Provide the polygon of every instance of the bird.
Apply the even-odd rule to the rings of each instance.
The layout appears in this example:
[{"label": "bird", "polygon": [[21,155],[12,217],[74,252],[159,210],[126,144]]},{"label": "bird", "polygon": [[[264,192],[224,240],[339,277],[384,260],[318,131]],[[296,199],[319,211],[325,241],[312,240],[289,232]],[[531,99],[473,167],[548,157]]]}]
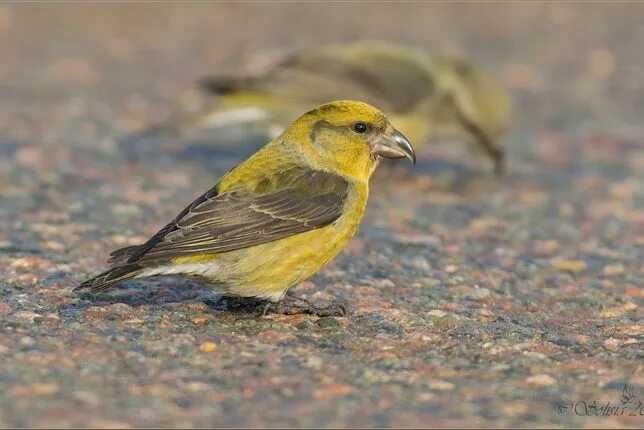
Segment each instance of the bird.
[{"label": "bird", "polygon": [[339,100],[321,105],[306,113],[292,123],[284,132],[219,179],[215,185],[195,200],[145,243],[116,250],[111,253],[107,270],[77,286],[74,290],[102,291],[125,280],[161,275],[181,275],[202,280],[223,297],[254,299],[266,304],[272,311],[287,313],[312,313],[318,315],[343,315],[346,309],[340,305],[318,306],[286,293],[289,288],[311,276],[337,255],[356,231],[365,211],[369,190],[369,179],[382,158],[394,159],[406,157],[415,164],[416,156],[410,141],[392,126],[384,113],[371,105],[358,101]]},{"label": "bird", "polygon": [[334,99],[356,99],[381,107],[394,125],[413,141],[418,149],[434,135],[462,139],[473,143],[491,158],[496,173],[503,173],[505,164],[502,137],[512,122],[512,104],[508,92],[488,73],[478,65],[461,58],[445,55],[429,56],[422,50],[396,44],[374,41],[367,41],[310,48],[286,57],[263,74],[255,76],[217,76],[201,79],[200,86],[214,96],[209,106],[171,122],[176,129],[205,128],[250,123],[264,129],[269,136],[276,136],[303,111]]}]

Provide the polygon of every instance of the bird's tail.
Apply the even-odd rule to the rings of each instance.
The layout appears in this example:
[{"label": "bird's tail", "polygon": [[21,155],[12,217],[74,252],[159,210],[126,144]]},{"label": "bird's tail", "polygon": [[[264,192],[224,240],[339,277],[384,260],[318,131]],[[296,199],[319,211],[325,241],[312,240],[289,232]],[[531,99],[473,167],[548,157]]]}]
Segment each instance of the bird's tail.
[{"label": "bird's tail", "polygon": [[258,92],[242,90],[237,91],[232,85],[225,92],[223,85],[220,92],[211,91],[219,95],[216,99],[196,111],[187,113],[185,112],[179,113],[159,123],[150,126],[140,131],[135,132],[122,137],[120,141],[126,143],[133,143],[150,138],[165,135],[181,135],[182,133],[198,129],[210,129],[222,127],[253,125],[264,128],[270,117],[269,111],[265,107],[268,101],[266,95]]},{"label": "bird's tail", "polygon": [[151,138],[163,136],[176,136],[187,130],[199,127],[204,119],[210,111],[211,108],[207,107],[190,113],[183,112],[175,114],[166,119],[151,125],[141,130],[130,133],[120,137],[119,141],[124,144],[131,144]]},{"label": "bird's tail", "polygon": [[73,291],[88,289],[93,293],[102,291],[118,283],[135,277],[141,273],[142,267],[137,264],[130,264],[111,268],[93,278],[86,281],[75,287]]}]

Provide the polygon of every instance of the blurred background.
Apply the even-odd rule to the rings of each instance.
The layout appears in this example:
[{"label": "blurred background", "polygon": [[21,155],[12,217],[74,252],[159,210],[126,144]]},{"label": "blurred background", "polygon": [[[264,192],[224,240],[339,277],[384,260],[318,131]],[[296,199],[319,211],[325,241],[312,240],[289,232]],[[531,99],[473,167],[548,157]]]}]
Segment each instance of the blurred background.
[{"label": "blurred background", "polygon": [[[82,4],[47,6],[35,4],[3,5],[0,13],[1,51],[3,66],[0,73],[4,98],[29,97],[45,102],[77,96],[103,103],[116,111],[122,128],[136,127],[121,117],[137,121],[144,114],[153,120],[176,109],[175,103],[189,103],[195,80],[213,74],[253,73],[267,68],[283,55],[324,44],[365,40],[383,40],[419,47],[431,54],[457,54],[483,65],[511,89],[518,100],[532,109],[518,116],[521,123],[554,128],[564,123],[578,131],[605,131],[607,127],[634,127],[643,90],[642,57],[636,54],[642,38],[641,5],[595,4],[588,7],[569,3],[493,4],[414,3],[394,4],[381,3],[365,4],[348,2],[340,4],[302,3],[280,4]],[[150,110],[144,103],[154,104]]]},{"label": "blurred background", "polygon": [[[624,384],[644,387],[641,359],[642,243],[644,150],[644,4],[617,2],[491,2],[111,3],[42,3],[0,4],[0,319],[0,426],[406,426],[642,426],[641,417],[586,417],[556,411],[562,401],[619,401]],[[217,146],[218,135],[126,138],[180,112],[190,112],[207,102],[195,83],[205,76],[263,73],[285,55],[329,44],[366,40],[395,42],[434,54],[455,54],[483,67],[509,91],[515,106],[513,125],[505,139],[509,174],[500,179],[461,142],[430,141],[414,170],[404,166],[378,172],[365,221],[343,254],[295,292],[313,300],[346,299],[356,312],[338,322],[214,312],[201,302],[207,291],[192,284],[172,291],[165,282],[129,286],[101,298],[78,297],[68,290],[103,267],[109,250],[143,241],[254,148]]]}]

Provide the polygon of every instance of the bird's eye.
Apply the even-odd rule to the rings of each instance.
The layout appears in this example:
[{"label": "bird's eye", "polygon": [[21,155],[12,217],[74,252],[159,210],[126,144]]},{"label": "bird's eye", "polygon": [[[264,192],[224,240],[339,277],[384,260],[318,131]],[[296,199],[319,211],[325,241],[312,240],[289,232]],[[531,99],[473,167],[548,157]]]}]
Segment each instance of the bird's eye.
[{"label": "bird's eye", "polygon": [[364,133],[368,130],[368,126],[365,123],[361,122],[357,122],[353,124],[353,131],[360,134]]}]

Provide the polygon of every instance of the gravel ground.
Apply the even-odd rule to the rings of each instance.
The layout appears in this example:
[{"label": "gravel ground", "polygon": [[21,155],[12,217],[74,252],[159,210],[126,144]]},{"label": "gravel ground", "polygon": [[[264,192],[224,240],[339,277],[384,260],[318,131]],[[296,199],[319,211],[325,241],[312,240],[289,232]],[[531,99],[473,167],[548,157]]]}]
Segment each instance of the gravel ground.
[{"label": "gravel ground", "polygon": [[[644,378],[642,354],[644,131],[640,117],[644,107],[644,5],[635,3],[375,4],[38,4],[0,5],[0,426],[5,427],[377,426],[382,427],[477,426],[643,427]],[[294,292],[319,302],[336,298],[348,302],[352,311],[346,319],[271,315],[212,308],[213,295],[204,287],[178,278],[133,282],[98,296],[72,294],[70,288],[103,268],[109,250],[144,240],[254,148],[260,137],[238,141],[202,133],[134,140],[118,138],[200,102],[193,80],[210,73],[260,70],[283,52],[327,42],[356,40],[377,38],[413,44],[432,52],[458,52],[484,64],[511,89],[517,105],[516,124],[508,139],[509,175],[495,179],[483,159],[459,142],[433,141],[422,153],[417,166],[383,166],[374,179],[368,212],[356,237],[331,264]]]}]

